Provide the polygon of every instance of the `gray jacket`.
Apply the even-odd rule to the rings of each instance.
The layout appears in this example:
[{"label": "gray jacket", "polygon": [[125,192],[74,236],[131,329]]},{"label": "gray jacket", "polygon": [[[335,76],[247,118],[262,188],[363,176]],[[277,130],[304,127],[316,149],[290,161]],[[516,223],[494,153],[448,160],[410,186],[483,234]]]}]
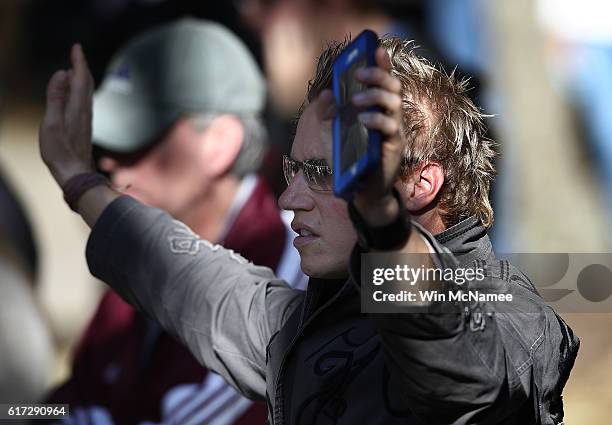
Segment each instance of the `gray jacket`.
[{"label": "gray jacket", "polygon": [[561,424],[563,416],[561,393],[574,361],[579,343],[569,327],[543,302],[528,279],[508,262],[496,260],[484,228],[472,217],[434,237],[419,229],[437,253],[453,251],[452,261],[463,264],[478,262],[484,265],[493,282],[506,286],[519,302],[519,312],[494,314],[483,304],[467,306],[454,314],[365,315],[360,312],[359,282],[360,258],[357,251],[351,256],[351,278],[344,282],[310,280],[307,294],[291,289],[268,269],[250,264],[237,254],[201,240],[186,227],[159,210],[142,205],[127,197],[121,197],[108,206],[94,227],[87,246],[87,258],[91,272],[181,340],[206,367],[217,372],[248,398],[267,400],[272,424],[520,424]]}]

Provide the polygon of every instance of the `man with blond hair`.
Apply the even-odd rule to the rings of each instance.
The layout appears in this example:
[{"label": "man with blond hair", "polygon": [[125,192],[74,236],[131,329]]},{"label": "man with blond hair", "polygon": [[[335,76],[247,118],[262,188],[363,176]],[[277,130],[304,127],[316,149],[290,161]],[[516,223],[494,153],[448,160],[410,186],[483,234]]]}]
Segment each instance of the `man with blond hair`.
[{"label": "man with blond hair", "polygon": [[[249,397],[267,400],[271,424],[391,424],[442,424],[491,423],[559,424],[563,417],[561,393],[577,352],[578,340],[564,322],[544,303],[526,277],[510,264],[496,259],[485,229],[493,221],[487,195],[493,174],[491,142],[485,140],[481,114],[465,96],[466,87],[416,56],[410,44],[384,37],[376,54],[376,66],[357,71],[357,78],[369,87],[351,99],[358,108],[381,107],[381,112],[361,112],[358,119],[368,128],[382,132],[381,163],[349,204],[332,194],[328,119],[333,113],[333,96],[329,90],[332,62],[344,44],[333,45],[322,54],[299,120],[291,154],[283,160],[288,185],[278,204],[296,213],[291,226],[298,235],[293,243],[300,253],[302,270],[311,277],[306,295],[291,289],[267,268],[254,266],[229,251],[201,240],[165,214],[117,194],[90,172],[88,151],[89,87],[87,65],[79,47],[73,48],[73,73],[57,72],[49,82],[47,111],[41,129],[41,154],[72,205],[93,229],[86,253],[91,271],[152,317],[189,347],[199,360]],[[488,302],[423,302],[414,306],[418,314],[363,314],[361,296],[372,286],[361,272],[375,252],[422,256],[422,266],[454,271],[467,264],[485,271],[488,284],[515,297],[509,313]],[[454,294],[460,289],[452,279],[441,283]],[[426,289],[431,282],[418,278],[415,288]]]}]

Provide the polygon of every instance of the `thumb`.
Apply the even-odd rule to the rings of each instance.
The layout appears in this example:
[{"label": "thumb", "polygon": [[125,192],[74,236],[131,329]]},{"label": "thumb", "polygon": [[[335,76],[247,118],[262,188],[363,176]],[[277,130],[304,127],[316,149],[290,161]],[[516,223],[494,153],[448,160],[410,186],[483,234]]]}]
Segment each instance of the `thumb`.
[{"label": "thumb", "polygon": [[58,124],[62,122],[65,103],[66,101],[69,89],[69,81],[67,73],[63,70],[59,70],[52,75],[47,87],[47,101],[44,119],[44,124]]},{"label": "thumb", "polygon": [[375,57],[376,63],[379,67],[387,71],[391,71],[392,67],[391,61],[387,52],[384,48],[380,47],[378,47],[375,53]]}]

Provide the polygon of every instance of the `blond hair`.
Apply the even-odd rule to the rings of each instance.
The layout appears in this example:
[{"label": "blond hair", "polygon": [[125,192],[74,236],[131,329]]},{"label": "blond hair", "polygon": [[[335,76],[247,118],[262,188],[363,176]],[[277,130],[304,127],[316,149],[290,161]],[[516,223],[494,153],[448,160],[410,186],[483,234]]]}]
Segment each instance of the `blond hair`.
[{"label": "blond hair", "polygon": [[[489,199],[490,186],[495,174],[493,162],[495,155],[494,142],[486,137],[485,116],[466,94],[469,88],[467,79],[458,80],[454,73],[448,74],[416,54],[414,43],[392,37],[384,37],[379,40],[381,45],[388,52],[392,66],[391,74],[399,79],[402,85],[402,131],[407,143],[402,162],[401,178],[405,180],[420,163],[435,162],[443,167],[445,179],[439,194],[439,209],[445,225],[449,227],[470,216],[477,216],[485,227],[490,227],[493,221],[493,213]],[[322,90],[331,87],[333,61],[347,44],[347,39],[343,42],[330,44],[319,57],[314,78],[308,83],[307,102],[312,102]]]}]

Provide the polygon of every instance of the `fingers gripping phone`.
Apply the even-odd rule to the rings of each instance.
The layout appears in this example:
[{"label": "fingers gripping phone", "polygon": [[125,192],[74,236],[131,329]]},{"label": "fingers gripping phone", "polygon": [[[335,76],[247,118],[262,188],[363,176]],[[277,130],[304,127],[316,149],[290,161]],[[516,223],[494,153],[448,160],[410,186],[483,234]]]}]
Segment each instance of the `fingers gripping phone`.
[{"label": "fingers gripping phone", "polygon": [[379,131],[367,129],[363,123],[358,119],[358,113],[368,111],[380,111],[379,107],[373,107],[363,110],[353,106],[352,97],[357,93],[366,89],[366,85],[357,80],[355,73],[359,68],[375,66],[375,52],[378,45],[378,37],[373,31],[365,30],[356,39],[351,42],[335,60],[333,66],[333,87],[336,103],[336,114],[333,121],[333,187],[335,195],[350,201],[353,197],[354,193],[362,188],[366,176],[379,165],[381,154],[381,135]]}]

